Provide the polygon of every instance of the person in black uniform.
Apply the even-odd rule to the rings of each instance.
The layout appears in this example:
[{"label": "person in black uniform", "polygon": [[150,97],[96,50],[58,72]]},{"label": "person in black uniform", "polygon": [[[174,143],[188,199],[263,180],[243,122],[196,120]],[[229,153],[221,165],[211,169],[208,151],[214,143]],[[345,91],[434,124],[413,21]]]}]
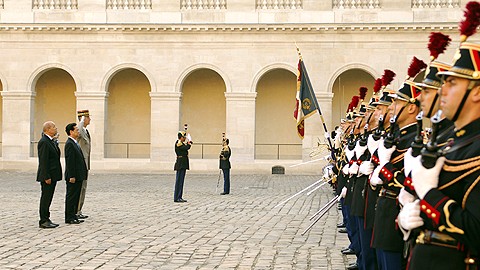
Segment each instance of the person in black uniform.
[{"label": "person in black uniform", "polygon": [[480,249],[480,165],[480,45],[471,43],[463,42],[455,55],[455,62],[450,70],[437,73],[437,76],[443,76],[445,80],[440,91],[440,103],[441,109],[447,118],[454,122],[455,132],[447,146],[439,150],[442,156],[436,160],[429,158],[430,151],[426,151],[416,158],[412,171],[412,182],[419,200],[415,201],[416,206],[409,210],[407,218],[401,223],[410,225],[410,229],[421,227],[421,232],[411,253],[409,269],[447,269],[451,270],[462,269],[479,269],[480,263],[479,257]]},{"label": "person in black uniform", "polygon": [[224,178],[224,191],[219,195],[225,195],[230,193],[230,174],[231,164],[230,162],[231,150],[229,146],[229,140],[230,139],[226,138],[223,141],[223,145],[222,150],[220,154],[220,159],[219,168],[222,169]]},{"label": "person in black uniform", "polygon": [[398,270],[403,269],[405,262],[402,257],[402,253],[404,244],[401,234],[396,228],[396,219],[400,209],[398,208],[397,198],[405,178],[403,174],[403,156],[410,146],[416,134],[416,116],[419,111],[419,102],[417,98],[420,93],[420,90],[413,81],[406,80],[400,89],[391,97],[395,98],[389,108],[389,114],[397,119],[395,125],[390,127],[390,130],[383,142],[379,144],[378,152],[379,164],[373,173],[370,180],[370,184],[378,188],[381,187],[378,200],[374,221],[374,225],[372,241],[372,247],[376,249],[377,259],[379,269],[391,269]]},{"label": "person in black uniform", "polygon": [[188,151],[191,147],[192,141],[186,142],[186,131],[178,131],[178,139],[175,145],[176,161],[174,167],[175,172],[176,170],[176,177],[174,193],[174,202],[188,202],[182,198],[183,194],[183,188],[186,172],[189,168],[189,164]]},{"label": "person in black uniform", "polygon": [[50,213],[49,209],[55,192],[56,182],[62,179],[62,170],[60,160],[60,150],[53,140],[55,135],[57,134],[57,129],[54,122],[48,121],[43,124],[43,134],[38,143],[38,159],[39,161],[36,181],[40,182],[41,186],[41,192],[39,215],[40,214],[39,228],[54,228],[59,225],[54,223],[50,220]]},{"label": "person in black uniform", "polygon": [[76,123],[71,123],[66,126],[66,132],[68,136],[65,146],[65,163],[66,167],[65,172],[66,189],[65,210],[65,223],[72,224],[79,224],[84,221],[78,219],[76,214],[78,210],[80,195],[82,187],[82,183],[87,177],[87,166],[80,146],[77,141],[79,135],[79,131]]}]

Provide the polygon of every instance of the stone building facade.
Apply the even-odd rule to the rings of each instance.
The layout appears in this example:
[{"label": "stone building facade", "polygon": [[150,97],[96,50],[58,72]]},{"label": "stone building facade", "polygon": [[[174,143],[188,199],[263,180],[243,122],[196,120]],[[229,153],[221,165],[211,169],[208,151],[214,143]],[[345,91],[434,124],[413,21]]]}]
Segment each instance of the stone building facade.
[{"label": "stone building facade", "polygon": [[[370,88],[387,67],[398,74],[391,87],[398,87],[405,77],[408,65],[413,55],[428,61],[427,40],[431,31],[440,31],[450,35],[454,41],[442,60],[450,63],[459,37],[457,27],[467,1],[459,0],[258,0],[254,1],[236,0],[0,0],[0,17],[1,163],[2,168],[36,167],[36,143],[40,137],[43,121],[54,120],[61,133],[61,141],[65,141],[64,125],[76,121],[76,110],[89,109],[92,115],[90,130],[93,137],[92,155],[93,169],[158,170],[171,170],[175,159],[173,149],[177,131],[187,122],[194,142],[191,152],[193,170],[216,170],[222,131],[230,138],[235,168],[246,170],[269,170],[272,165],[289,165],[311,160],[310,153],[324,143],[322,126],[318,115],[306,120],[306,135],[303,141],[297,137],[293,115],[298,57],[295,46],[300,48],[327,125],[330,130],[340,121],[351,97],[361,85]],[[296,172],[318,172],[318,162],[289,169]]]}]

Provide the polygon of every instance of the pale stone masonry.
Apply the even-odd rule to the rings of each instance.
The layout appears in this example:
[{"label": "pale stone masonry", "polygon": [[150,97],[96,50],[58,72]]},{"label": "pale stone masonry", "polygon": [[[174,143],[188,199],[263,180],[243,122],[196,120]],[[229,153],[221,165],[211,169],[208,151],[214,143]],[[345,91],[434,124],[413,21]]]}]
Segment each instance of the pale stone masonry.
[{"label": "pale stone masonry", "polygon": [[[363,84],[371,89],[374,81],[388,67],[398,74],[391,88],[399,87],[405,77],[408,65],[413,55],[428,61],[427,41],[430,31],[440,31],[451,36],[453,44],[440,61],[450,62],[458,40],[457,26],[467,1],[423,1],[391,0],[369,1],[267,0],[248,1],[240,0],[0,0],[0,84],[2,108],[0,168],[36,167],[36,143],[39,138],[41,124],[47,120],[55,121],[64,140],[63,130],[66,123],[76,120],[75,110],[88,108],[92,115],[90,130],[93,138],[92,153],[92,169],[172,170],[174,160],[173,145],[177,131],[188,121],[197,144],[192,147],[193,170],[213,170],[217,168],[221,131],[230,137],[234,166],[240,170],[269,170],[272,165],[289,165],[311,160],[309,154],[319,143],[324,143],[323,128],[317,115],[307,119],[305,140],[296,137],[293,116],[298,58],[295,43],[300,48],[328,128],[332,130],[343,115],[349,100]],[[318,172],[318,163],[286,169],[297,172]]]}]

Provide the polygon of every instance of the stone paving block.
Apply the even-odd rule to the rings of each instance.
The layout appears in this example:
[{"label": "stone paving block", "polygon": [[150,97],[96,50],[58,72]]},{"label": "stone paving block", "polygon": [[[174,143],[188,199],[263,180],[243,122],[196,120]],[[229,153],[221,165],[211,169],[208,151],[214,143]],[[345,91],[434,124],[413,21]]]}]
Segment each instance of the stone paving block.
[{"label": "stone paving block", "polygon": [[275,175],[236,175],[232,170],[232,196],[221,196],[213,193],[217,179],[211,174],[187,174],[184,190],[187,203],[175,204],[172,200],[174,174],[147,174],[91,173],[83,212],[91,217],[79,225],[69,225],[62,223],[64,215],[65,181],[58,182],[50,211],[52,220],[60,224],[59,229],[43,230],[38,228],[38,205],[40,194],[39,184],[33,181],[36,172],[11,172],[0,171],[0,211],[5,218],[0,227],[0,269],[116,269],[120,270],[143,269],[337,269],[343,269],[355,258],[342,256],[339,251],[348,245],[347,235],[337,233],[336,225],[341,219],[337,207],[332,208],[304,237],[299,234],[312,222],[308,218],[333,197],[331,189],[326,186],[309,196],[298,196],[280,207],[273,208],[280,202],[317,180],[319,176]]}]

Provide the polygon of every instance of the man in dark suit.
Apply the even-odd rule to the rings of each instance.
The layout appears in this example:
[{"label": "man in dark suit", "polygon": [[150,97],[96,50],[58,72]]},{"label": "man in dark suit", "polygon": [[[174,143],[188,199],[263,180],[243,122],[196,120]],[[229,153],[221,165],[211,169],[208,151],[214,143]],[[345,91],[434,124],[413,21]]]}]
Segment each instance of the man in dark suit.
[{"label": "man in dark suit", "polygon": [[186,131],[178,131],[178,139],[175,144],[176,162],[174,166],[174,170],[176,171],[176,178],[174,194],[174,202],[187,202],[182,198],[183,194],[183,190],[184,180],[186,172],[189,168],[189,164],[188,151],[191,147],[192,142],[190,141],[186,142]]},{"label": "man in dark suit", "polygon": [[41,186],[41,192],[39,215],[40,214],[39,228],[54,228],[59,225],[54,223],[50,220],[50,213],[49,209],[53,198],[57,181],[62,179],[62,170],[60,160],[60,150],[53,140],[54,137],[57,133],[57,129],[54,122],[48,121],[43,124],[43,134],[38,143],[38,157],[39,161],[36,181],[40,182]]},{"label": "man in dark suit", "polygon": [[224,195],[229,194],[230,190],[230,173],[231,165],[229,159],[231,155],[231,150],[229,146],[229,139],[225,138],[223,142],[223,146],[222,150],[220,154],[220,161],[219,168],[222,169],[224,177],[224,191],[219,195]]},{"label": "man in dark suit", "polygon": [[87,168],[82,151],[77,141],[79,135],[79,131],[76,123],[71,123],[66,126],[66,132],[68,136],[65,146],[65,162],[66,168],[65,172],[66,188],[65,213],[65,223],[72,224],[80,224],[84,220],[79,220],[76,215],[78,208],[82,183],[87,177]]}]

